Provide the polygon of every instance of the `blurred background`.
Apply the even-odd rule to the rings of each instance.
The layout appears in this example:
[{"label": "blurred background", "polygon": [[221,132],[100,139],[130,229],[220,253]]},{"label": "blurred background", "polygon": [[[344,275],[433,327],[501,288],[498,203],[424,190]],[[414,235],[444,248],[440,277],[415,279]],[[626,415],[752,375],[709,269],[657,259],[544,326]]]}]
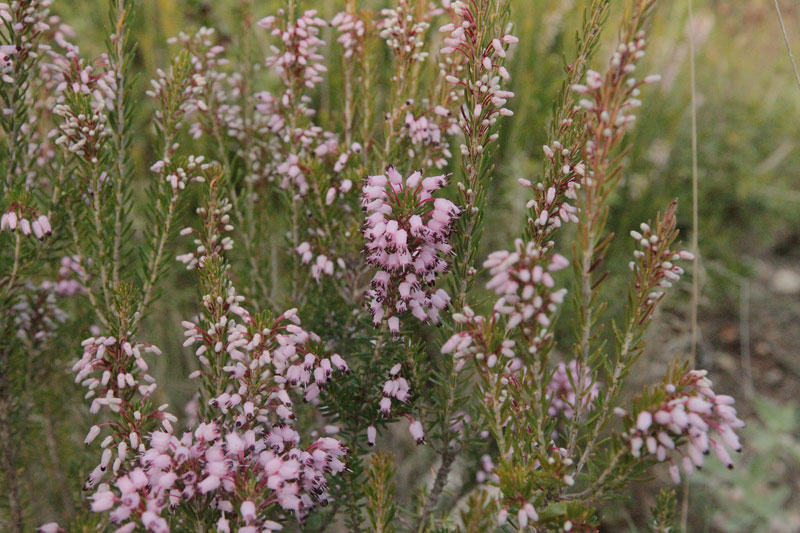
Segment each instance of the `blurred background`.
[{"label": "blurred background", "polygon": [[[663,81],[646,91],[628,151],[623,181],[614,199],[609,229],[620,235],[609,254],[609,269],[626,268],[631,248],[626,233],[678,198],[682,237],[687,246],[691,236],[691,100],[689,35],[695,42],[699,184],[700,309],[698,366],[707,368],[718,392],[734,395],[748,425],[743,434],[745,450],[731,472],[709,460],[708,468],[691,479],[687,511],[689,531],[800,532],[800,356],[800,87],[796,83],[773,0],[694,0],[694,16],[690,25],[687,0],[663,1],[659,6],[644,67],[647,73],[660,73]],[[525,207],[516,178],[534,179],[541,168],[542,146],[553,100],[561,84],[564,58],[570,59],[584,0],[515,0],[511,19],[521,40],[509,65],[516,97],[511,104],[516,114],[505,123],[484,240],[486,251],[507,247],[523,226]],[[64,377],[43,393],[44,414],[31,439],[47,448],[32,450],[22,479],[37,508],[36,524],[81,513],[79,476],[96,459],[85,451],[81,441],[90,422],[79,393],[65,368]],[[172,57],[166,38],[204,26],[214,26],[224,44],[236,31],[240,0],[147,0],[138,3],[135,37],[139,44],[134,68],[141,74],[136,88],[143,100],[146,83]],[[195,291],[185,274],[174,268],[159,305],[145,327],[146,337],[165,352],[156,369],[163,400],[180,406],[190,399],[191,388],[185,377],[192,370],[191,354],[182,348],[179,321],[195,313]],[[641,384],[659,381],[669,360],[689,356],[689,307],[691,280],[688,275],[668,301],[650,334],[649,354],[640,361],[635,378]],[[108,21],[106,0],[57,0],[53,9],[74,29],[83,54],[91,58],[102,51]],[[666,469],[655,468],[655,479],[640,484],[606,508],[605,531],[642,531],[659,487],[669,485]],[[150,148],[149,103],[143,103],[135,119],[142,129],[136,140],[138,179],[146,180]],[[800,55],[800,2],[783,0],[781,7],[792,48]],[[328,20],[341,8],[342,0],[304,0],[301,8],[316,8]],[[63,361],[77,357],[82,331],[60,338]],[[605,62],[620,8],[616,7],[595,63]],[[281,2],[262,0],[251,2],[257,18],[272,13]],[[336,89],[324,84],[319,101],[336,101]],[[377,10],[388,1],[362,0],[358,5]],[[624,302],[611,298],[609,313],[616,313]],[[610,282],[605,291],[613,297],[616,288]],[[75,401],[62,401],[68,389]]]}]

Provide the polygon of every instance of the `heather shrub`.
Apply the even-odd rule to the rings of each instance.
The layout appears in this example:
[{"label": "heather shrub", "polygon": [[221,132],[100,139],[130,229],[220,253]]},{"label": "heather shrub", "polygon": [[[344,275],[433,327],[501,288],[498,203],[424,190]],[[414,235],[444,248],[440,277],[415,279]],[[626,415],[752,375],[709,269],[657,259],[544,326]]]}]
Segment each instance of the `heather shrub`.
[{"label": "heather shrub", "polygon": [[[542,98],[515,82],[521,43],[509,0],[401,0],[376,8],[349,1],[331,17],[295,0],[269,11],[244,0],[236,5],[235,34],[223,37],[210,25],[169,38],[171,54],[147,81],[137,76],[143,53],[135,38],[138,2],[110,1],[104,52],[93,58],[75,44],[79,36],[51,12],[51,0],[18,0],[1,6],[3,185],[0,262],[0,438],[10,530],[83,531],[465,530],[597,531],[607,505],[632,484],[663,470],[677,485],[714,457],[731,469],[742,426],[731,396],[715,392],[711,379],[688,352],[645,388],[633,379],[659,306],[697,258],[679,242],[678,202],[670,199],[634,224],[610,228],[626,166],[631,134],[661,76],[642,71],[656,0],[630,0],[619,13],[605,0],[587,2],[556,84],[558,88],[537,154],[542,167],[515,177],[510,194],[525,201],[517,220],[497,229],[498,158],[513,143],[507,125],[518,103]],[[67,519],[42,524],[30,486],[38,456],[47,456]],[[664,491],[653,512],[653,530],[675,528],[675,493]],[[79,410],[81,438],[57,435],[54,419]],[[507,246],[489,250],[486,235],[513,235]],[[612,245],[625,250],[626,261],[606,261]],[[171,392],[167,373],[188,376]],[[166,330],[169,346],[155,345]],[[64,455],[89,459],[61,463]]]}]

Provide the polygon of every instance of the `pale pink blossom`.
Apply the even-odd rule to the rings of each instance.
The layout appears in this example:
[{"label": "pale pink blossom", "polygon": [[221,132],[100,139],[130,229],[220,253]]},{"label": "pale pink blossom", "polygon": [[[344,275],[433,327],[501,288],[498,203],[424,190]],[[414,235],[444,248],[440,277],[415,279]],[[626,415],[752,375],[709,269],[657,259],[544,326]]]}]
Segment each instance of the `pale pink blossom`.
[{"label": "pale pink blossom", "polygon": [[732,406],[734,400],[731,396],[717,394],[711,389],[712,383],[706,376],[706,371],[692,370],[679,378],[676,383],[664,385],[652,396],[662,398],[657,404],[642,406],[635,419],[631,420],[625,437],[635,458],[648,454],[653,455],[660,461],[668,461],[670,465],[669,472],[675,483],[680,483],[680,467],[688,476],[693,473],[694,467],[699,468],[703,465],[704,455],[713,450],[718,459],[729,468],[733,468],[733,463],[727,448],[740,451],[741,445],[735,430],[745,427]]},{"label": "pale pink blossom", "polygon": [[[388,167],[385,175],[370,176],[363,190],[362,201],[367,217],[364,231],[368,263],[378,268],[368,292],[369,303],[375,323],[409,312],[422,321],[438,322],[438,314],[450,302],[446,291],[431,288],[439,275],[449,267],[446,258],[451,252],[449,237],[454,220],[460,209],[447,199],[434,197],[433,193],[446,184],[446,176],[423,177],[420,172],[414,172],[405,179],[392,167]],[[393,331],[399,330],[399,322],[394,320],[389,324]]]}]

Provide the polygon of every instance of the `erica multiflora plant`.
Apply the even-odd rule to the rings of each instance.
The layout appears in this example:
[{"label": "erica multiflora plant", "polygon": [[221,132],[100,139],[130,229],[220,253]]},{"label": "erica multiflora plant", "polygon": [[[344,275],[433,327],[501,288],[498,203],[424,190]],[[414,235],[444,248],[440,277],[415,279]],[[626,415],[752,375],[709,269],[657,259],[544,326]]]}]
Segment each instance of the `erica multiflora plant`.
[{"label": "erica multiflora plant", "polygon": [[[506,248],[484,254],[482,244],[505,122],[513,120],[513,101],[531,96],[509,91],[517,46],[508,0],[400,0],[374,12],[351,0],[329,21],[308,2],[287,1],[276,13],[261,13],[247,0],[237,3],[237,31],[228,39],[209,27],[169,39],[176,56],[145,86],[146,104],[136,98],[133,0],[112,0],[106,53],[87,59],[43,0],[0,4],[4,149],[2,287],[0,431],[11,530],[23,531],[28,522],[16,467],[27,414],[41,408],[31,391],[69,366],[84,395],[91,421],[82,439],[93,458],[83,481],[85,514],[41,527],[50,533],[91,523],[110,531],[414,530],[598,530],[603,502],[663,461],[675,482],[702,464],[709,450],[732,466],[728,449],[741,449],[735,430],[742,426],[729,396],[715,393],[705,372],[676,361],[662,380],[629,401],[631,372],[645,352],[645,332],[691,254],[679,246],[675,202],[634,231],[630,272],[612,273],[628,280],[627,313],[615,323],[606,311],[606,257],[613,234],[606,230],[611,196],[624,173],[625,138],[642,104],[643,91],[659,77],[639,74],[655,0],[629,1],[607,60],[594,58],[611,6],[607,0],[590,1],[551,119],[541,172],[514,183],[528,204],[516,238]],[[195,309],[172,325],[163,312],[168,274],[188,281]],[[188,406],[168,405],[169,384],[157,389],[157,358],[187,373],[192,392]],[[162,353],[151,337],[155,320],[184,340],[184,352]],[[131,118],[141,105],[151,113],[146,164],[135,154],[143,141]],[[57,351],[51,340],[68,326],[83,338]],[[70,314],[58,306],[68,296]]]}]

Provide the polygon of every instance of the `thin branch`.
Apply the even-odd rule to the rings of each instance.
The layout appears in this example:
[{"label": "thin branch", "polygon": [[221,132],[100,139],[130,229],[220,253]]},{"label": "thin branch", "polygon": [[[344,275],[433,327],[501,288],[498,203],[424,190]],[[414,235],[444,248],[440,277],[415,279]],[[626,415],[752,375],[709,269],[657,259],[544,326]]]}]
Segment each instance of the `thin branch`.
[{"label": "thin branch", "polygon": [[794,57],[787,31],[783,19],[778,0],[774,0],[776,10],[780,24],[784,40],[793,69],[795,75],[795,79],[799,89],[800,87],[800,72]]},{"label": "thin branch", "polygon": [[112,282],[116,285],[119,281],[123,227],[124,223],[123,216],[124,203],[123,186],[127,173],[125,157],[126,143],[126,132],[127,126],[125,112],[125,84],[126,72],[125,47],[128,11],[125,5],[125,0],[117,0],[117,19],[114,37],[115,41],[114,57],[116,81],[115,108],[116,131],[114,133],[114,146],[116,158],[115,193],[114,216],[114,237],[112,253]]},{"label": "thin branch", "polygon": [[171,226],[176,209],[178,198],[177,194],[173,194],[170,200],[164,223],[164,227],[160,236],[156,238],[156,252],[149,266],[150,277],[146,281],[143,291],[143,298],[133,318],[132,324],[130,329],[133,330],[144,315],[151,300],[153,295],[155,286],[158,279],[164,252],[171,230]]},{"label": "thin branch", "polygon": [[442,462],[437,472],[431,491],[418,520],[418,524],[416,530],[420,532],[424,531],[427,520],[435,508],[445,486],[446,486],[450,471],[456,458],[456,449],[448,444],[446,449],[442,457]]},{"label": "thin branch", "polygon": [[[688,0],[689,30],[690,80],[691,87],[692,171],[692,252],[694,256],[693,261],[691,301],[691,334],[690,369],[696,365],[698,335],[699,274],[698,270],[699,264],[699,216],[698,193],[698,162],[697,139],[697,109],[696,86],[695,53],[693,8],[692,0]],[[689,485],[688,480],[684,479],[683,485],[681,521],[681,531],[687,531],[689,508],[688,504],[689,498]]]},{"label": "thin branch", "polygon": [[696,94],[695,49],[693,25],[693,19],[692,0],[688,0],[689,19],[690,76],[691,92],[692,166],[692,241],[691,248],[694,255],[693,266],[691,301],[691,343],[690,366],[694,367],[697,354],[698,331],[699,267],[699,218],[698,195],[698,164],[697,141],[697,105]]}]

